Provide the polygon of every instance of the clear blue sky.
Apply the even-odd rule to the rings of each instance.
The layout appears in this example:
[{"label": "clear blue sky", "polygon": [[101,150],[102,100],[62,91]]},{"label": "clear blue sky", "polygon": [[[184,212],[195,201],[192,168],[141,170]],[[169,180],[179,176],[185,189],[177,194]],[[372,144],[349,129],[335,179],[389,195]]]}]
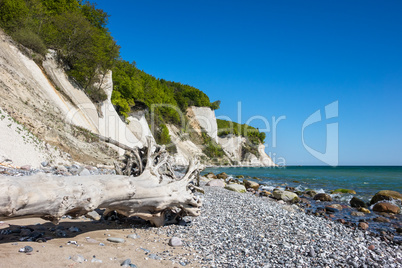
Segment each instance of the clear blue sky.
[{"label": "clear blue sky", "polygon": [[[305,143],[316,151],[325,152],[326,122],[339,124],[339,165],[402,165],[402,1],[257,1],[163,0],[138,1],[132,0],[116,1],[96,0],[97,6],[111,15],[108,27],[120,46],[122,59],[137,62],[137,67],[156,77],[192,85],[204,91],[212,101],[221,100],[221,109],[216,111],[217,116],[227,116],[238,122],[238,101],[242,105],[241,124],[253,116],[265,117],[271,125],[271,131],[267,133],[267,149],[277,161],[285,160],[288,165],[320,165],[324,163],[311,155],[302,144],[302,125],[310,115],[334,101],[338,101],[339,117],[316,123],[305,129]],[[273,117],[287,116],[277,124],[276,147],[273,147],[272,122]],[[257,120],[250,123],[255,127],[264,128],[263,122]]]}]

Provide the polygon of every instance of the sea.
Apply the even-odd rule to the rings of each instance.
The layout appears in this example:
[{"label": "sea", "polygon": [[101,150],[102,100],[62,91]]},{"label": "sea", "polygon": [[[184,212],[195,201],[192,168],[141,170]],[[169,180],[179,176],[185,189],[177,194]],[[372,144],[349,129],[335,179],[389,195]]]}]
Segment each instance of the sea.
[{"label": "sea", "polygon": [[340,189],[350,189],[356,191],[357,195],[342,195],[342,201],[347,202],[354,196],[369,202],[373,195],[381,190],[393,190],[402,193],[402,166],[339,166],[335,167],[325,166],[287,166],[285,167],[214,167],[206,168],[201,174],[212,172],[216,174],[223,172],[235,178],[240,175],[251,178],[255,177],[260,179],[259,183],[264,185],[268,188],[282,187],[287,186],[294,187],[298,190],[302,191],[307,189],[311,189],[320,192],[330,193],[331,190]]}]

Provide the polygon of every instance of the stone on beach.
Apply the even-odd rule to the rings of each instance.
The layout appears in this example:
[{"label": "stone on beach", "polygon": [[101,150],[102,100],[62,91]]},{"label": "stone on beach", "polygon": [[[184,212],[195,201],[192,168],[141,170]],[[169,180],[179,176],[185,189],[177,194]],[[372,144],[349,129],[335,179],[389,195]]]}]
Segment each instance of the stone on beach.
[{"label": "stone on beach", "polygon": [[343,209],[342,205],[338,204],[332,204],[327,207],[330,207],[336,209],[340,211]]},{"label": "stone on beach", "polygon": [[136,234],[130,234],[126,236],[128,237],[126,238],[132,239],[136,239],[140,237]]},{"label": "stone on beach", "polygon": [[366,216],[365,215],[365,213],[356,211],[352,211],[354,212],[351,212],[351,216],[362,217]]},{"label": "stone on beach", "polygon": [[358,211],[362,212],[366,214],[367,214],[371,213],[369,209],[361,207],[357,209],[359,210]]},{"label": "stone on beach", "polygon": [[350,201],[350,205],[353,207],[357,208],[361,207],[364,208],[368,208],[367,204],[362,200],[356,197],[353,197]]},{"label": "stone on beach", "polygon": [[244,185],[236,184],[233,183],[228,185],[224,188],[231,191],[233,191],[241,193],[245,193],[247,192],[245,187]]},{"label": "stone on beach", "polygon": [[402,194],[396,191],[387,190],[384,190],[377,192],[373,197],[370,202],[370,204],[374,204],[380,201],[386,200],[390,200],[394,199],[402,201]]},{"label": "stone on beach", "polygon": [[224,172],[221,173],[215,176],[219,179],[224,179],[224,180],[228,178],[229,176]]},{"label": "stone on beach", "polygon": [[117,243],[124,243],[125,241],[125,240],[121,238],[110,237],[106,239],[108,240],[106,241]]},{"label": "stone on beach", "polygon": [[373,211],[380,212],[390,213],[397,214],[401,211],[399,207],[393,204],[386,202],[381,202],[376,204],[375,204],[373,208]]},{"label": "stone on beach", "polygon": [[318,194],[315,192],[317,191],[312,190],[308,190],[303,193],[308,196],[313,197]]},{"label": "stone on beach", "polygon": [[217,187],[225,187],[226,185],[226,184],[223,180],[219,179],[214,179],[210,181],[206,184],[206,186]]},{"label": "stone on beach", "polygon": [[91,175],[90,171],[88,169],[84,168],[83,170],[79,172],[79,175],[82,176],[87,176]]},{"label": "stone on beach", "polygon": [[258,190],[260,186],[259,183],[253,181],[245,180],[243,181],[245,186],[247,189],[250,188],[254,189],[256,191]]},{"label": "stone on beach", "polygon": [[332,200],[331,196],[325,193],[320,193],[314,196],[314,200],[327,201],[332,201]]},{"label": "stone on beach", "polygon": [[33,248],[30,246],[25,246],[25,247],[20,249],[19,252],[24,253],[29,253],[33,251]]},{"label": "stone on beach", "polygon": [[300,201],[300,198],[295,193],[287,191],[278,190],[274,190],[273,193],[274,198],[279,199],[277,200],[282,200],[286,202],[291,202],[296,203]]},{"label": "stone on beach", "polygon": [[364,222],[360,222],[358,225],[359,228],[363,230],[367,230],[369,227],[369,225],[368,224]]},{"label": "stone on beach", "polygon": [[217,179],[217,176],[211,172],[206,175],[205,176],[206,178],[213,179]]},{"label": "stone on beach", "polygon": [[176,237],[172,237],[169,241],[169,245],[173,247],[182,246],[183,244],[180,238]]},{"label": "stone on beach", "polygon": [[128,259],[124,260],[121,264],[122,267],[131,267],[131,259]]},{"label": "stone on beach", "polygon": [[97,221],[101,219],[101,216],[95,211],[90,211],[92,212],[88,212],[86,215],[86,217],[91,218],[89,219],[97,220]]},{"label": "stone on beach", "polygon": [[389,223],[390,221],[390,220],[384,217],[379,216],[379,217],[374,218],[373,221],[378,222]]},{"label": "stone on beach", "polygon": [[31,166],[29,165],[23,165],[25,166],[21,166],[20,169],[23,170],[27,171],[31,170]]}]

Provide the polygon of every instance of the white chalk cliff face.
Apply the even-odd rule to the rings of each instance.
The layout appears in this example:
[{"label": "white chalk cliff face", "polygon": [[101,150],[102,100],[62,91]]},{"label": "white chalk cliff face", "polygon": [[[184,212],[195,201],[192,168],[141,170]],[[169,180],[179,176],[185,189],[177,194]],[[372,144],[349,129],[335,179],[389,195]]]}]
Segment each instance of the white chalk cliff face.
[{"label": "white chalk cliff face", "polygon": [[220,144],[223,150],[235,164],[240,165],[242,161],[242,147],[246,140],[244,137],[232,135],[229,135],[225,137],[219,137],[218,140],[218,144]]},{"label": "white chalk cliff face", "polygon": [[[277,166],[265,152],[265,147],[262,143],[258,147],[259,156],[249,153],[243,156],[241,152],[247,141],[246,138],[240,136],[230,135],[223,137],[218,137],[218,130],[215,112],[208,107],[194,107],[194,106],[187,109],[187,116],[189,119],[189,123],[194,131],[196,131],[200,136],[203,129],[216,143],[220,145],[228,158],[229,158],[233,165],[246,166]],[[168,126],[172,141],[176,144],[178,152],[175,155],[175,159],[177,163],[188,163],[188,160],[196,154],[202,154],[202,145],[197,145],[187,138],[180,135],[180,131],[173,126]]]},{"label": "white chalk cliff face", "polygon": [[[70,81],[63,69],[56,62],[54,52],[50,51],[42,63],[43,70],[30,58],[20,51],[12,40],[0,28],[0,106],[9,116],[18,121],[31,132],[42,140],[58,147],[79,161],[90,163],[100,163],[111,164],[115,157],[113,152],[106,145],[97,143],[92,144],[85,141],[81,134],[76,132],[75,125],[91,131],[116,140],[130,147],[137,146],[142,148],[144,139],[138,138],[120,118],[114,108],[110,99],[113,88],[111,71],[106,75],[102,85],[109,98],[99,107],[101,116],[99,116],[97,108],[86,95],[83,90]],[[143,118],[139,124],[147,126]],[[54,162],[59,161],[54,157],[50,157]],[[8,154],[2,150],[3,158]],[[6,130],[0,129],[4,134]],[[17,159],[11,159],[16,163]]]},{"label": "white chalk cliff face", "polygon": [[176,126],[172,125],[167,125],[167,126],[172,143],[176,146],[177,150],[177,153],[173,155],[175,165],[181,165],[183,166],[188,165],[190,160],[195,157],[204,155],[201,148],[199,147],[190,140],[189,139],[182,136],[179,129]]},{"label": "white chalk cliff face", "polygon": [[208,135],[217,143],[218,143],[218,136],[217,134],[218,130],[217,123],[214,111],[208,107],[197,107],[193,106],[188,108],[187,115],[188,116],[190,120],[190,124],[192,123],[191,120],[192,121],[196,122],[199,126],[203,128]]},{"label": "white chalk cliff face", "polygon": [[154,141],[154,138],[150,129],[148,125],[148,123],[145,117],[145,111],[141,110],[136,112],[131,112],[127,118],[128,122],[128,127],[130,131],[134,134],[141,144],[146,144],[147,140],[146,139],[149,135]]},{"label": "white chalk cliff face", "polygon": [[[103,102],[100,109],[101,111],[101,116],[99,116],[96,107],[84,92],[82,89],[72,84],[63,70],[57,63],[55,60],[55,54],[51,51],[46,57],[46,61],[43,62],[43,66],[49,76],[56,85],[69,97],[72,102],[73,106],[68,108],[68,112],[66,114],[66,120],[70,123],[80,126],[106,137],[109,137],[121,143],[131,147],[137,146],[142,148],[143,144],[131,131],[124,122],[120,118],[111,102],[111,98],[113,87],[112,73],[110,70],[104,77],[101,86],[107,95],[107,100]],[[124,153],[124,151],[119,149],[120,153]]]}]

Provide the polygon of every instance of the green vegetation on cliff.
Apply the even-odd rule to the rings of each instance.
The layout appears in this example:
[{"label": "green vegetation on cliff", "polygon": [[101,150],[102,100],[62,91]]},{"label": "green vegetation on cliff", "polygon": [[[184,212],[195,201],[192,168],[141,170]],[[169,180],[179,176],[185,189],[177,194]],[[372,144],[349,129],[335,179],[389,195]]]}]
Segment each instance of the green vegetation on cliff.
[{"label": "green vegetation on cliff", "polygon": [[188,85],[184,85],[180,83],[158,79],[140,70],[136,67],[135,62],[131,63],[120,59],[116,63],[113,69],[113,75],[114,89],[112,97],[112,101],[121,115],[127,117],[131,107],[134,107],[136,102],[144,103],[149,108],[160,110],[164,110],[164,117],[175,124],[180,118],[178,112],[185,112],[189,106],[210,107],[213,109],[219,109],[219,101],[211,103],[207,95],[198,89]]},{"label": "green vegetation on cliff", "polygon": [[256,145],[260,143],[264,143],[266,136],[265,132],[260,132],[259,130],[255,128],[245,124],[241,124],[230,121],[219,119],[217,119],[218,131],[218,136],[222,137],[231,134],[238,136],[246,137],[250,142]]},{"label": "green vegetation on cliff", "polygon": [[48,49],[54,49],[66,68],[67,73],[79,84],[84,88],[88,95],[95,102],[100,102],[106,99],[106,94],[96,85],[100,83],[102,78],[113,66],[115,61],[119,56],[119,48],[106,27],[108,16],[104,11],[87,2],[72,0],[0,0],[0,26],[19,43],[40,55],[45,55]]}]

